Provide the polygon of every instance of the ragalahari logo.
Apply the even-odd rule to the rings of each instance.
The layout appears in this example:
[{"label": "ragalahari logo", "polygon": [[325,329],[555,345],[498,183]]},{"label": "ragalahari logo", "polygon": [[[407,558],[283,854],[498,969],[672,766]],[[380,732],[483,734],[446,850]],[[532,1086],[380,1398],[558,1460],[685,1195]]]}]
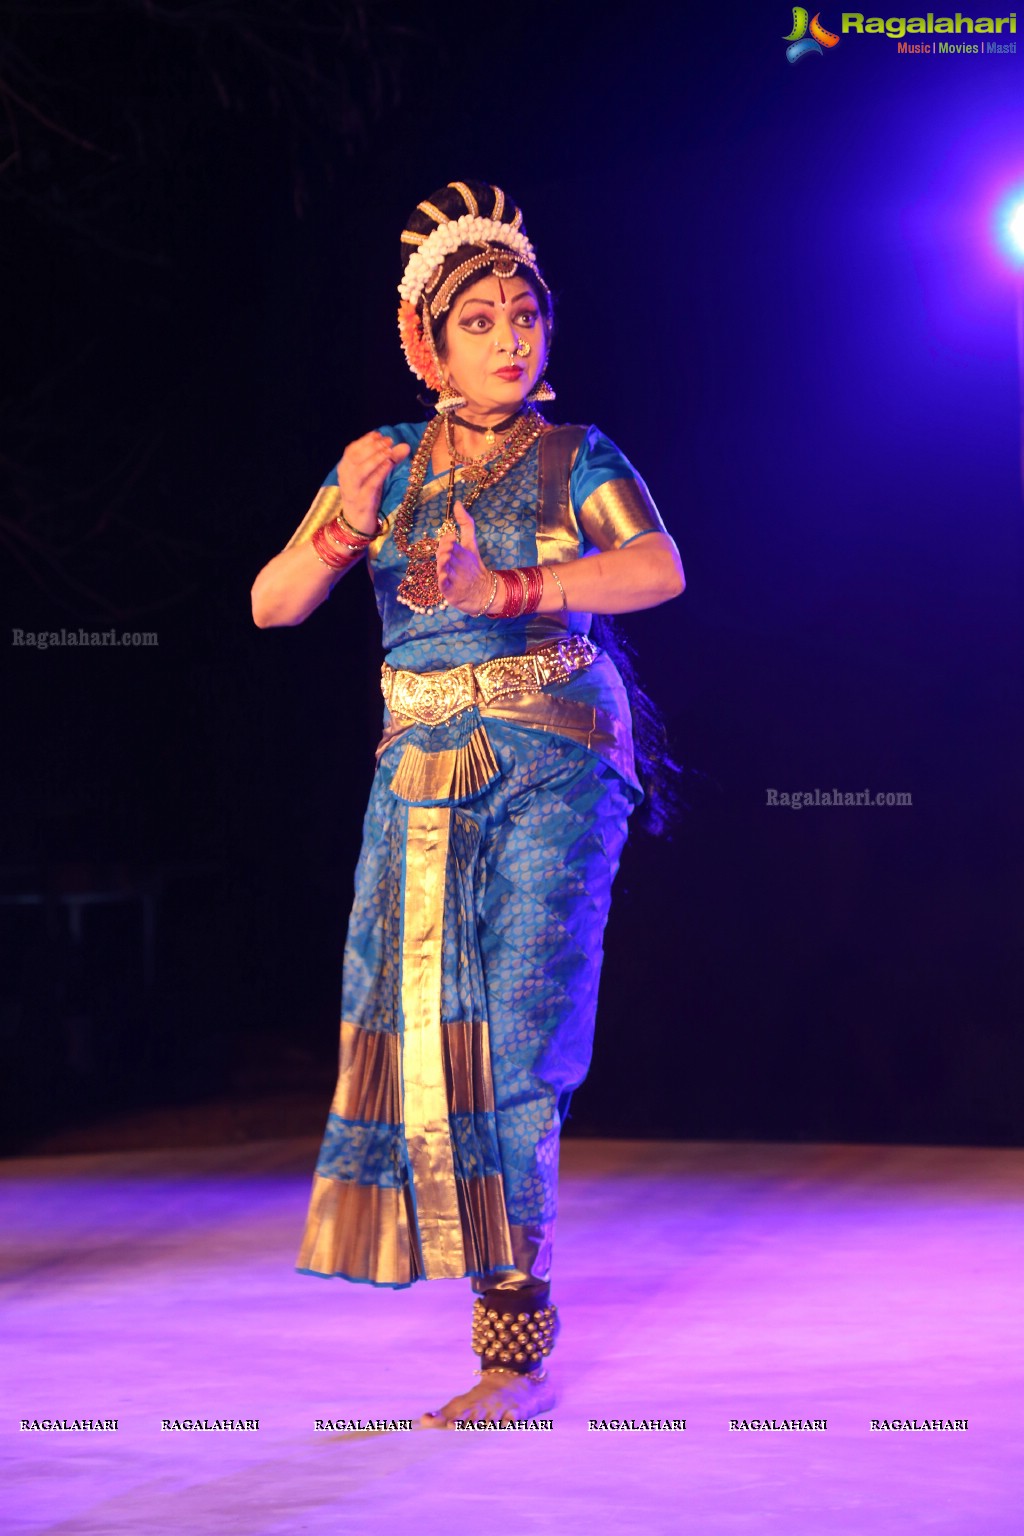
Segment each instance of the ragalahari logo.
[{"label": "ragalahari logo", "polygon": [[809,13],[805,8],[797,6],[793,8],[794,25],[792,31],[783,38],[788,44],[786,55],[789,62],[794,64],[801,58],[808,54],[822,54],[823,50],[834,48],[840,40],[838,35],[829,31],[821,25],[819,12],[809,21]]}]

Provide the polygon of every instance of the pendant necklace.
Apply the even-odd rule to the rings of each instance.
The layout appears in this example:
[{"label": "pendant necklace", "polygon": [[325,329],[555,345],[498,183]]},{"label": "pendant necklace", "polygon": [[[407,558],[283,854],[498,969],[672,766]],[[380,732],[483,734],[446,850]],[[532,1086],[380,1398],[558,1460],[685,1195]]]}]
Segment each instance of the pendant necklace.
[{"label": "pendant necklace", "polygon": [[[468,431],[484,433],[484,442],[489,446],[493,446],[496,440],[496,435],[506,431],[516,420],[523,408],[518,409],[496,424],[481,425],[469,422],[465,420],[453,411],[446,419],[446,423],[453,423]],[[449,442],[453,441],[453,434],[449,432]]]},{"label": "pendant necklace", "polygon": [[[393,520],[395,546],[408,561],[408,568],[396,592],[397,600],[417,613],[429,614],[448,605],[439,588],[437,580],[436,557],[440,539],[445,533],[459,530],[453,514],[457,471],[460,466],[471,481],[460,500],[467,511],[483,491],[493,485],[521,460],[548,425],[531,406],[521,413],[506,441],[491,460],[481,458],[463,461],[454,454],[454,433],[450,423],[438,415],[428,426],[411,462],[409,485]],[[411,544],[409,538],[416,507],[438,437],[446,426],[451,464],[449,471],[444,515],[434,535],[422,538]]]}]

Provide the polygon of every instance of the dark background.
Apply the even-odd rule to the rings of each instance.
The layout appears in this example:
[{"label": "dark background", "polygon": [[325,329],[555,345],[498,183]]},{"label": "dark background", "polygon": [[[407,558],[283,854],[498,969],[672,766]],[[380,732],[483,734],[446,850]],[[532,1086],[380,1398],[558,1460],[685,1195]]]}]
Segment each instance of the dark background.
[{"label": "dark background", "polygon": [[[787,7],[516,5],[27,3],[2,10],[3,402],[0,417],[0,530],[4,561],[0,1087],[7,1151],[59,1146],[90,1123],[103,1146],[142,1108],[236,1105],[228,1135],[321,1130],[333,1085],[343,932],[380,714],[376,616],[361,572],[298,630],[256,631],[248,611],[251,580],[289,536],[343,445],[375,425],[422,415],[396,339],[398,234],[414,202],[454,177],[496,180],[519,202],[558,302],[550,419],[600,423],[646,478],[681,548],[689,584],[683,599],[626,621],[645,681],[665,711],[689,806],[669,841],[632,837],[616,888],[592,1076],[575,1097],[569,1131],[605,1134],[1021,1144],[1021,506],[1014,276],[993,242],[997,199],[1024,175],[1021,59],[901,57],[890,39],[848,37],[824,56],[786,63]],[[910,791],[911,808],[768,808],[767,789]],[[127,649],[15,646],[14,629],[155,631],[157,645]]]}]

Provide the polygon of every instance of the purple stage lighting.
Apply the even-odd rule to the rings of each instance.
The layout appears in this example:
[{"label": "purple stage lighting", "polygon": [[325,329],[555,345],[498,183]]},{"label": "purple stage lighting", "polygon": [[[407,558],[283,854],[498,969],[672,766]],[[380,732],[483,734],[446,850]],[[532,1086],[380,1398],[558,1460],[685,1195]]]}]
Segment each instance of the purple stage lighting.
[{"label": "purple stage lighting", "polygon": [[1016,320],[1019,392],[1019,440],[1021,493],[1024,500],[1024,191],[1018,189],[1012,197],[1007,199],[1003,207],[1004,244],[1018,266],[1016,285]]}]

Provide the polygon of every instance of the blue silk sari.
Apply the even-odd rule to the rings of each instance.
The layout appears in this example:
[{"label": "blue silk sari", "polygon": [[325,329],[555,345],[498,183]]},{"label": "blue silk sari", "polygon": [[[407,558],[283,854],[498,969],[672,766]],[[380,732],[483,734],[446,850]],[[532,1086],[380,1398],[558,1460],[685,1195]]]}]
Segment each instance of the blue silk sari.
[{"label": "blue silk sari", "polygon": [[[473,1276],[475,1285],[549,1276],[556,1211],[559,1134],[567,1102],[590,1064],[605,923],[630,811],[642,796],[634,771],[627,694],[612,661],[601,652],[587,669],[542,690],[467,708],[441,725],[429,726],[386,714],[366,817],[344,957],[339,1078],[317,1166],[298,1269],[396,1287],[431,1278]],[[595,429],[568,429],[575,448],[558,462],[546,447],[551,431],[472,505],[480,553],[487,566],[505,568],[574,559],[663,527],[645,486],[613,444]],[[473,618],[448,607],[424,616],[398,604],[395,593],[408,566],[389,529],[370,546],[369,559],[389,665],[421,674],[523,653],[570,633],[587,633],[589,615],[563,612],[508,621]],[[445,511],[445,478],[426,481],[409,542],[434,533]],[[408,460],[390,473],[381,504],[386,516],[398,507],[408,483]],[[421,423],[380,429],[414,448],[426,426]]]}]

